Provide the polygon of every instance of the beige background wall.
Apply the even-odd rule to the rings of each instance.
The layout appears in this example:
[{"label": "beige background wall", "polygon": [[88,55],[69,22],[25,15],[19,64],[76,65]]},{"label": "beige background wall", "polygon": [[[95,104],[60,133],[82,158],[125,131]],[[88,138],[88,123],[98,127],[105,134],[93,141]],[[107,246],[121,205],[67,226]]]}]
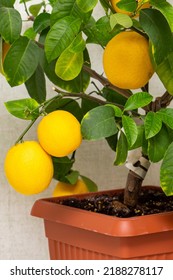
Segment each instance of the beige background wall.
[{"label": "beige background wall", "polygon": [[[47,242],[44,236],[44,230],[42,220],[30,216],[30,210],[35,200],[44,197],[51,196],[52,191],[56,183],[54,180],[48,189],[39,195],[31,196],[24,196],[15,192],[9,185],[4,175],[3,164],[5,155],[10,146],[13,145],[19,135],[26,126],[26,122],[13,117],[5,110],[4,102],[8,100],[27,97],[24,85],[23,86],[12,88],[7,84],[2,74],[0,77],[0,155],[1,153],[0,162],[0,259],[49,259],[48,255]],[[115,168],[113,165],[115,154],[111,152],[104,140],[99,142],[83,142],[77,153],[77,160],[75,168],[79,168],[80,172],[94,180],[100,187],[100,189],[105,189],[123,187],[125,183],[125,178],[127,174],[127,171],[125,167],[121,167]],[[90,45],[89,47],[92,51],[93,68],[101,73],[102,50],[94,45]],[[145,180],[145,184],[150,184],[159,185],[159,165],[152,165]],[[163,89],[162,85],[158,82],[157,77],[154,76],[152,80],[151,91],[153,94],[162,93]],[[36,139],[36,134],[35,127],[34,126],[25,139]],[[48,83],[47,85],[50,96],[53,94],[52,85]],[[95,12],[98,17],[102,12],[99,7]]]}]

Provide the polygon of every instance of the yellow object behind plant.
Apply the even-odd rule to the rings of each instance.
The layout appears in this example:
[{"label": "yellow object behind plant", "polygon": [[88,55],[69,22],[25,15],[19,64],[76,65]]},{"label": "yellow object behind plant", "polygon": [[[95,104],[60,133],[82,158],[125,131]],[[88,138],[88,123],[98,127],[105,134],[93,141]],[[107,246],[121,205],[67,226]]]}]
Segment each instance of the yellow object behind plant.
[{"label": "yellow object behind plant", "polygon": [[86,185],[83,180],[79,179],[78,179],[77,183],[73,185],[66,183],[62,182],[58,182],[53,192],[52,196],[55,197],[69,195],[78,194],[87,193],[88,191],[88,189]]},{"label": "yellow object behind plant", "polygon": [[145,85],[150,79],[154,72],[149,53],[149,43],[147,39],[143,36],[136,32],[132,31],[125,31],[120,33],[111,39],[108,43],[104,51],[103,58],[103,65],[105,73],[109,81],[114,85],[120,88],[127,89],[137,89]]},{"label": "yellow object behind plant", "polygon": [[37,133],[38,131],[38,138],[41,145],[44,148],[46,152],[53,156],[60,157],[66,156],[71,153],[79,147],[81,143],[82,139],[82,137],[80,129],[80,124],[76,118],[70,113],[66,111],[61,110],[57,110],[50,113],[44,117],[43,118],[39,123]]},{"label": "yellow object behind plant", "polygon": [[53,176],[53,165],[51,157],[41,147],[38,142],[34,141],[25,141],[25,142],[17,144],[11,147],[7,153],[5,160],[5,173],[9,183],[17,192],[27,195],[37,194],[45,190],[49,185]]}]

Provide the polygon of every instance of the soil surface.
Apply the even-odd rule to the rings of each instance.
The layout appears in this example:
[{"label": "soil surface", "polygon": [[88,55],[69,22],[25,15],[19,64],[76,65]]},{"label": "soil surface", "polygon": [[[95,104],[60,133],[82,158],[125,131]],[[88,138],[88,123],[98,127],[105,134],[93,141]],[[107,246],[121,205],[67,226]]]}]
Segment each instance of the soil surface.
[{"label": "soil surface", "polygon": [[104,214],[112,216],[121,217],[130,217],[146,215],[159,213],[164,212],[173,211],[173,196],[166,196],[162,191],[156,190],[151,190],[145,189],[141,191],[139,198],[138,205],[134,208],[127,207],[123,203],[123,193],[116,193],[111,195],[103,194],[98,194],[89,198],[85,199],[81,199],[71,198],[65,199],[59,202],[61,204],[86,210]]}]

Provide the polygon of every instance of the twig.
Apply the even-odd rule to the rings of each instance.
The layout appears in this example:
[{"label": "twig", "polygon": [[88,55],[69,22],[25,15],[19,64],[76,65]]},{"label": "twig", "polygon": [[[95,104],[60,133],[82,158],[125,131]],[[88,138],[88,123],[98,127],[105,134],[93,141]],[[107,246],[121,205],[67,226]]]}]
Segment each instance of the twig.
[{"label": "twig", "polygon": [[121,89],[111,84],[106,78],[99,74],[97,72],[93,70],[89,67],[85,65],[83,66],[83,70],[89,74],[90,74],[91,77],[99,81],[102,85],[115,91],[125,97],[128,98],[132,95],[130,91],[129,90]]}]

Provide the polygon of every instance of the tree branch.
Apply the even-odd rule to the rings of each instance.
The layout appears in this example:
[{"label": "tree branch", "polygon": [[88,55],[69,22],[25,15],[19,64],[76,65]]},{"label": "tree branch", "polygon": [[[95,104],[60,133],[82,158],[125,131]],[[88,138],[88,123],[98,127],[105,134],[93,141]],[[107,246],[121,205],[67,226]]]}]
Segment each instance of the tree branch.
[{"label": "tree branch", "polygon": [[106,78],[101,75],[100,75],[95,71],[93,70],[89,67],[85,65],[83,66],[83,70],[89,74],[90,74],[91,77],[99,81],[102,85],[115,91],[125,97],[128,98],[132,95],[130,91],[129,90],[121,89],[111,84]]}]

